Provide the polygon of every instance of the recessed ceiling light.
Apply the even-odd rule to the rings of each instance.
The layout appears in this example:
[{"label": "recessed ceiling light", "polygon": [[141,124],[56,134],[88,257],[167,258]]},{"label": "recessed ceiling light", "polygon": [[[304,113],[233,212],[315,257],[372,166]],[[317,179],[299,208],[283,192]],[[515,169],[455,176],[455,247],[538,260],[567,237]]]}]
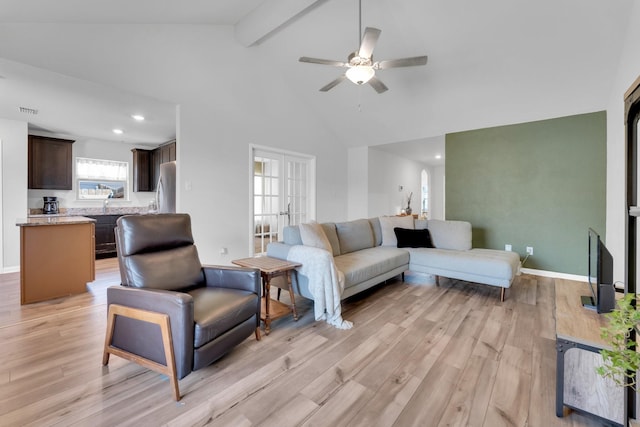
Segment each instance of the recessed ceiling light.
[{"label": "recessed ceiling light", "polygon": [[141,115],[135,114],[131,116],[134,120],[139,121],[144,121],[145,119],[145,117]]},{"label": "recessed ceiling light", "polygon": [[437,154],[436,156],[435,154],[435,159],[440,159],[443,157],[439,154]]},{"label": "recessed ceiling light", "polygon": [[122,129],[113,129],[113,133],[117,134],[119,135],[124,133]]}]

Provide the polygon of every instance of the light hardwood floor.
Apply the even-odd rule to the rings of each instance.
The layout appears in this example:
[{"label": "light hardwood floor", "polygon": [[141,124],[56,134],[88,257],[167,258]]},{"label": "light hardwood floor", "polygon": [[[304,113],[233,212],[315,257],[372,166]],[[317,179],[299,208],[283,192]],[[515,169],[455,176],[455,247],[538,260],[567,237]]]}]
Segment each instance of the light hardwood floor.
[{"label": "light hardwood floor", "polygon": [[271,334],[258,341],[251,337],[214,365],[192,373],[179,382],[183,397],[180,402],[173,401],[167,378],[113,356],[107,368],[100,366],[106,321],[105,288],[120,283],[116,260],[97,261],[97,280],[89,286],[91,292],[48,302],[19,306],[19,274],[0,274],[0,426],[77,426],[364,426],[595,426],[600,424],[575,413],[560,419],[555,416],[555,377],[554,280],[528,275],[519,276],[503,304],[499,302],[499,289],[444,279],[438,288],[428,276],[407,273],[405,283],[396,279],[343,303],[344,317],[356,324],[352,330],[342,331],[314,321],[311,302],[298,298],[299,322],[287,317],[274,321]]}]

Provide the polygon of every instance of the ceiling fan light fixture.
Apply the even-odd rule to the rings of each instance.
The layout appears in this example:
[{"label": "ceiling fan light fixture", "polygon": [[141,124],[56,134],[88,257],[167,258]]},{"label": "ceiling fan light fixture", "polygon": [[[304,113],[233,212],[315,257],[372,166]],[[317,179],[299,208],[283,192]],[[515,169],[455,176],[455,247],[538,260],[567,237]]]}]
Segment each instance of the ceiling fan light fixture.
[{"label": "ceiling fan light fixture", "polygon": [[358,65],[350,67],[346,72],[346,75],[349,80],[356,84],[361,85],[367,83],[375,74],[373,67],[368,65]]}]

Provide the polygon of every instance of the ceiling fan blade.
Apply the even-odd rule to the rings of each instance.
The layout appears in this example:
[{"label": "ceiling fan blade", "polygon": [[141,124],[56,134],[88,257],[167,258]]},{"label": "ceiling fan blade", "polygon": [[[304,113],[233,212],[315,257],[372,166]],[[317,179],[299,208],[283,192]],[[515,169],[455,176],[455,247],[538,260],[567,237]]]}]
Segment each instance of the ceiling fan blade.
[{"label": "ceiling fan blade", "polygon": [[329,91],[331,89],[346,79],[346,75],[342,75],[337,78],[326,85],[320,89],[320,91],[325,92]]},{"label": "ceiling fan blade", "polygon": [[362,58],[371,58],[374,49],[381,32],[381,30],[371,27],[366,27],[363,35],[360,47],[358,51],[358,56]]},{"label": "ceiling fan blade", "polygon": [[419,56],[417,57],[412,57],[399,59],[379,61],[374,66],[374,68],[379,69],[384,69],[402,67],[415,66],[426,65],[428,56]]},{"label": "ceiling fan blade", "polygon": [[316,58],[306,57],[299,57],[299,62],[313,63],[316,64],[327,65],[341,67],[345,67],[349,65],[345,63],[340,61],[329,60]]},{"label": "ceiling fan blade", "polygon": [[379,94],[384,92],[388,90],[388,87],[383,83],[376,77],[374,75],[368,82],[376,91]]}]

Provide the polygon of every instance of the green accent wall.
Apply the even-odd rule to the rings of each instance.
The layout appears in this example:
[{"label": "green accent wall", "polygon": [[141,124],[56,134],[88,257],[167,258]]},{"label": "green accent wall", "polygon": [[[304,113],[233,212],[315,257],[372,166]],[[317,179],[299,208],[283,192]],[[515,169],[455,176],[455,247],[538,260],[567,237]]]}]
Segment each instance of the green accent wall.
[{"label": "green accent wall", "polygon": [[470,221],[473,227],[473,247],[503,249],[507,243],[524,259],[527,246],[533,246],[535,254],[527,259],[523,267],[579,275],[587,276],[587,229],[594,228],[606,242],[606,112],[598,112],[554,119],[455,133],[446,135],[445,204],[447,219]]}]

